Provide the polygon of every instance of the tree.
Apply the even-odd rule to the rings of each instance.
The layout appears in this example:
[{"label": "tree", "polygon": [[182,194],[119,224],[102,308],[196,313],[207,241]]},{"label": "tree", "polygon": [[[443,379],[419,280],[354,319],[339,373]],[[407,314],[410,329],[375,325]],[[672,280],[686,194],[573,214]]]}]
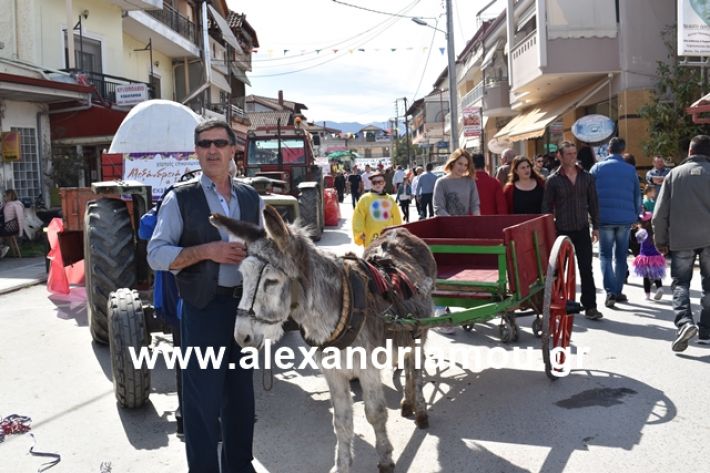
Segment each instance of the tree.
[{"label": "tree", "polygon": [[[395,165],[400,164],[404,166],[408,166],[407,141],[406,136],[400,136],[394,140],[395,145],[392,156],[392,161]],[[412,144],[410,138],[409,143],[409,156],[413,162],[417,162],[417,157],[420,157],[423,153],[423,149],[420,147]]]},{"label": "tree", "polygon": [[686,113],[686,108],[703,95],[703,82],[699,68],[680,65],[676,50],[676,27],[672,26],[665,29],[662,33],[663,40],[668,50],[666,61],[657,61],[657,74],[658,80],[649,103],[640,109],[640,116],[648,121],[649,135],[643,146],[645,153],[650,156],[658,155],[668,157],[676,163],[680,162],[687,154],[688,145],[691,138],[698,134],[707,133],[707,128],[693,123],[691,116]]}]

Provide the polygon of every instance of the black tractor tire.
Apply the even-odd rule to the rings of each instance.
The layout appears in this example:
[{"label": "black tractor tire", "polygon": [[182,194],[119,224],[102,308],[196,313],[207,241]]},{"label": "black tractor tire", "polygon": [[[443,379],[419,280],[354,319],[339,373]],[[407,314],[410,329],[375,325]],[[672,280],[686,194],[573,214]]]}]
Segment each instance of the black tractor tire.
[{"label": "black tractor tire", "polygon": [[145,316],[138,291],[122,288],[110,294],[108,306],[109,314],[109,340],[114,391],[117,400],[120,406],[131,409],[143,406],[148,400],[150,389],[150,369],[144,365],[136,368],[134,364],[128,347],[132,347],[137,358],[142,347],[148,347],[150,343],[150,336],[146,328]]},{"label": "black tractor tire", "polygon": [[315,241],[320,241],[323,230],[323,206],[320,188],[315,188],[310,188],[302,189],[298,200],[299,204],[299,211],[301,220],[304,226],[308,227],[311,234],[311,238]]},{"label": "black tractor tire", "polygon": [[110,293],[119,288],[133,287],[136,282],[136,248],[130,216],[125,202],[115,199],[101,199],[87,203],[84,219],[84,241],[85,279],[88,321],[91,335],[96,342],[104,344],[108,343],[108,301]]}]

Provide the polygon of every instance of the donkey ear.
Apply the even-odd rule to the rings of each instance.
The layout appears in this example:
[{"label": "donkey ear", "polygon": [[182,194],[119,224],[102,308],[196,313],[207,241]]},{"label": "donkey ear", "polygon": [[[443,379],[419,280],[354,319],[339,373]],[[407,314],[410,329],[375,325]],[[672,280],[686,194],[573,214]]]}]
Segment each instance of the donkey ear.
[{"label": "donkey ear", "polygon": [[283,251],[286,247],[292,237],[292,234],[279,213],[273,206],[267,205],[264,210],[263,217],[264,215],[264,224],[268,234],[275,242],[279,248]]},{"label": "donkey ear", "polygon": [[265,238],[266,234],[263,229],[249,222],[232,219],[220,214],[213,213],[209,218],[210,223],[217,228],[223,227],[229,232],[249,243]]}]

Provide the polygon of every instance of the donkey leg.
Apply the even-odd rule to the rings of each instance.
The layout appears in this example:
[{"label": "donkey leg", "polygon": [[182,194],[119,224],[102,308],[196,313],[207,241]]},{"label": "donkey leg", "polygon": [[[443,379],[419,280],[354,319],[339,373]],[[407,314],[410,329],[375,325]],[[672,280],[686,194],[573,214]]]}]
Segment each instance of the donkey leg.
[{"label": "donkey leg", "polygon": [[[416,368],[413,355],[412,355],[405,359],[405,376],[407,380],[408,389],[412,391],[415,419],[416,426],[422,429],[429,427],[428,416],[426,408],[426,402],[423,393],[423,368]],[[411,388],[409,387],[411,379]]]},{"label": "donkey leg", "polygon": [[401,409],[401,417],[407,417],[414,415],[415,398],[415,381],[413,375],[413,354],[409,352],[404,355],[404,368],[405,378],[404,395],[400,405]]},{"label": "donkey leg", "polygon": [[322,370],[328,385],[331,397],[331,401],[333,406],[333,423],[336,436],[335,463],[334,467],[331,469],[331,473],[349,473],[352,460],[353,424],[353,405],[349,382],[347,378],[340,373],[334,370]]},{"label": "donkey leg", "polygon": [[373,426],[376,439],[376,449],[379,457],[378,468],[380,473],[389,473],[394,471],[394,462],[392,458],[392,453],[393,449],[388,437],[386,429],[387,416],[388,417],[380,373],[377,369],[370,369],[368,370],[361,370],[359,374],[360,383],[362,388],[365,411],[368,422]]}]

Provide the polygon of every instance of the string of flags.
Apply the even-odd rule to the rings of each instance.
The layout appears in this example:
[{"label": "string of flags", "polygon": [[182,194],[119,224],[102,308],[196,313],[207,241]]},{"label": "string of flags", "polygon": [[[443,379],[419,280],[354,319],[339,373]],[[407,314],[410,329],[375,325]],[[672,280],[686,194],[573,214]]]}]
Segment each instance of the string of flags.
[{"label": "string of flags", "polygon": [[[279,50],[269,49],[263,51],[255,50],[252,54],[271,57],[280,53],[285,57],[291,57],[295,58],[309,54],[315,53],[319,55],[324,54],[334,54],[341,53],[346,51],[350,54],[361,53],[378,53],[387,52],[391,53],[398,52],[428,52],[430,48],[426,47],[417,48],[415,47],[405,47],[401,48],[352,48],[342,49],[334,48],[330,49],[300,50],[300,51],[288,49]],[[446,51],[446,47],[439,47],[438,50],[443,57]]]}]

